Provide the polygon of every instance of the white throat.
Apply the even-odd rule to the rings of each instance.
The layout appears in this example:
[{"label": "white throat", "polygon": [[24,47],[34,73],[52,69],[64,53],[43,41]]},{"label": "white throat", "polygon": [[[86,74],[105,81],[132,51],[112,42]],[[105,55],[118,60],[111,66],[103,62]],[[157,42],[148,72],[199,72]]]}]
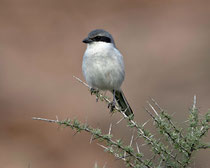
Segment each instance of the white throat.
[{"label": "white throat", "polygon": [[92,52],[102,52],[109,51],[111,49],[115,48],[113,44],[112,43],[100,42],[93,42],[87,45],[87,50],[89,50],[88,53],[91,49]]}]

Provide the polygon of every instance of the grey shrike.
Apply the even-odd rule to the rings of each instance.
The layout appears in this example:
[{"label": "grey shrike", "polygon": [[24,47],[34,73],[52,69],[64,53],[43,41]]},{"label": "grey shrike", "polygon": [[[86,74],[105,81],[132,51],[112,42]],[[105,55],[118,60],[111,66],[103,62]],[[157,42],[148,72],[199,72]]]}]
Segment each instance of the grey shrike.
[{"label": "grey shrike", "polygon": [[110,33],[102,29],[97,29],[92,31],[87,35],[89,36],[82,41],[87,44],[87,48],[84,54],[83,59],[82,68],[84,76],[88,85],[92,88],[91,91],[104,90],[110,90],[113,94],[113,101],[109,105],[111,112],[113,110],[117,102],[123,112],[128,116],[134,113],[133,112],[126,99],[121,89],[120,88],[125,76],[124,67],[123,57],[115,45],[114,40]]}]

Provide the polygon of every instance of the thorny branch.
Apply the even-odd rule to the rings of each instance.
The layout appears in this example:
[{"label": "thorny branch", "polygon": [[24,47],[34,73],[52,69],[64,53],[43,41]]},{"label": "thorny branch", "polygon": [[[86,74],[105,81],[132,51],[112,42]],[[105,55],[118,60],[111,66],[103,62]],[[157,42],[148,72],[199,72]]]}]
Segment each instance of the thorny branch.
[{"label": "thorny branch", "polygon": [[[175,147],[172,150],[167,146],[160,142],[160,140],[156,140],[152,134],[148,131],[143,128],[148,122],[148,121],[141,125],[134,121],[132,115],[128,116],[124,113],[116,103],[114,110],[118,112],[123,116],[116,124],[118,124],[124,119],[128,122],[128,127],[136,129],[138,135],[136,138],[140,137],[144,138],[146,144],[151,145],[152,149],[154,153],[150,159],[143,159],[143,153],[140,152],[138,145],[136,141],[136,148],[137,152],[135,153],[132,147],[133,139],[134,141],[134,134],[131,138],[130,145],[126,146],[122,145],[121,140],[113,140],[111,132],[112,126],[111,123],[107,134],[102,134],[100,129],[96,129],[92,128],[86,124],[82,124],[75,120],[69,120],[59,121],[56,117],[56,120],[47,119],[43,118],[39,118],[33,117],[33,120],[39,120],[47,122],[55,123],[71,127],[72,129],[76,129],[76,132],[85,131],[91,133],[91,138],[90,143],[96,139],[108,142],[106,146],[99,144],[98,145],[115,156],[115,157],[124,161],[128,167],[137,168],[143,167],[152,168],[154,165],[153,160],[158,154],[160,158],[159,167],[163,166],[166,167],[185,167],[189,165],[192,154],[192,152],[198,149],[205,149],[210,148],[209,143],[201,143],[200,140],[209,130],[210,112],[205,115],[201,121],[198,116],[198,111],[196,107],[196,96],[194,96],[193,106],[190,112],[190,117],[189,121],[190,125],[187,135],[183,135],[182,130],[177,127],[172,121],[170,116],[165,112],[153,98],[151,98],[152,103],[147,103],[152,111],[151,113],[145,106],[146,113],[147,112],[155,122],[158,128],[160,133],[170,140],[171,145]],[[98,92],[93,92],[97,99],[104,101],[109,104],[111,101],[101,93],[97,91]],[[77,77],[73,76],[74,78],[85,86],[91,91],[91,87],[86,83]],[[184,157],[180,160],[177,153],[174,156],[174,150],[178,148],[179,154]],[[124,152],[119,154],[119,151]],[[155,106],[151,105],[154,104]]]}]

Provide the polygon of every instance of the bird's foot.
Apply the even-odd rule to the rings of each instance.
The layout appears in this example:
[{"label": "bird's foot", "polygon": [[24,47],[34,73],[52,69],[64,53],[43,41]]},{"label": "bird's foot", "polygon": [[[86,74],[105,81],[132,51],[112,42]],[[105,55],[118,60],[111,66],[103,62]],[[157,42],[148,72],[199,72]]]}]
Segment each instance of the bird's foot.
[{"label": "bird's foot", "polygon": [[98,102],[99,96],[98,98],[99,90],[98,89],[92,88],[90,90],[91,95],[95,94],[96,96],[96,102]]},{"label": "bird's foot", "polygon": [[108,108],[110,108],[110,112],[113,112],[115,108],[116,103],[117,102],[113,101],[108,104]]},{"label": "bird's foot", "polygon": [[90,89],[91,95],[94,94],[98,94],[99,90],[94,88],[92,88]]}]

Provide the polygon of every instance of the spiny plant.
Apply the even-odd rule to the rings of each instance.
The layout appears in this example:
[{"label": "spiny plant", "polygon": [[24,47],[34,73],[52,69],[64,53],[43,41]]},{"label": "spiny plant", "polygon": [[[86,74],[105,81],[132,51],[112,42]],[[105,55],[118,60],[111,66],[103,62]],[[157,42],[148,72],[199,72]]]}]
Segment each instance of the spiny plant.
[{"label": "spiny plant", "polygon": [[[150,116],[154,122],[156,127],[156,132],[160,134],[165,139],[158,137],[154,136],[148,129],[145,129],[146,122],[142,124],[136,122],[133,116],[128,116],[116,105],[114,112],[118,112],[122,115],[123,119],[127,121],[127,127],[131,128],[136,130],[137,134],[135,140],[142,138],[144,142],[150,149],[151,154],[149,158],[142,152],[140,150],[137,141],[134,146],[134,134],[131,138],[130,144],[126,144],[122,139],[115,139],[113,134],[111,132],[112,125],[110,125],[109,132],[110,133],[106,134],[102,133],[101,129],[92,127],[86,123],[82,123],[77,120],[66,119],[61,121],[57,119],[53,120],[42,118],[33,117],[34,120],[38,120],[55,123],[70,128],[78,133],[83,131],[88,132],[91,136],[91,141],[98,140],[98,145],[102,147],[105,151],[111,154],[115,157],[123,161],[127,167],[138,168],[160,168],[164,167],[173,168],[187,167],[190,165],[192,158],[192,154],[196,151],[203,149],[210,149],[210,142],[206,143],[202,142],[202,138],[206,135],[209,129],[210,115],[210,111],[203,116],[199,115],[198,107],[197,109],[196,104],[196,96],[194,96],[193,104],[189,111],[189,116],[187,122],[187,128],[180,128],[173,120],[171,115],[170,115],[162,108],[159,105],[155,100],[151,98],[149,102],[147,102],[149,108],[145,108],[145,110]],[[111,102],[110,99],[99,92],[94,92],[94,94],[98,100],[105,102],[108,104]],[[88,85],[76,77],[75,78],[80,82],[90,89],[92,89]]]}]

